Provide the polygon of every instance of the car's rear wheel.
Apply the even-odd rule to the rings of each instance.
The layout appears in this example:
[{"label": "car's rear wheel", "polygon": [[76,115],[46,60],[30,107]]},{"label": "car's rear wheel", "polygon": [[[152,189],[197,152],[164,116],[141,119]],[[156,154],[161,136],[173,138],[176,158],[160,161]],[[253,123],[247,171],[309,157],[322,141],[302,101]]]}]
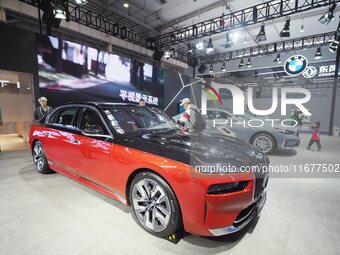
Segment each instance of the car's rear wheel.
[{"label": "car's rear wheel", "polygon": [[266,154],[271,154],[275,152],[276,150],[276,143],[273,137],[269,135],[264,133],[261,133],[256,135],[252,138],[251,143],[256,148]]},{"label": "car's rear wheel", "polygon": [[166,237],[176,232],[181,226],[181,214],[178,202],[173,192],[168,184],[159,176],[150,172],[143,172],[136,175],[130,186],[130,201],[133,211],[133,216],[137,223],[144,229],[150,233],[158,237]]},{"label": "car's rear wheel", "polygon": [[33,160],[37,171],[42,174],[48,174],[53,172],[54,171],[50,169],[48,165],[47,159],[41,142],[39,141],[38,141],[34,143],[33,150]]}]

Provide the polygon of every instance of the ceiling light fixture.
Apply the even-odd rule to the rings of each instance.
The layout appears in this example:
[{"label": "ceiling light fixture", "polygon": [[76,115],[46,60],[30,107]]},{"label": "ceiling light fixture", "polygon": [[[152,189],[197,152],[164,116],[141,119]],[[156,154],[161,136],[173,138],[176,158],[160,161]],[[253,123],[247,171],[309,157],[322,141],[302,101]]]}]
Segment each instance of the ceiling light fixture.
[{"label": "ceiling light fixture", "polygon": [[126,0],[124,0],[123,4],[124,8],[129,8],[129,6],[130,6],[128,1]]},{"label": "ceiling light fixture", "polygon": [[299,31],[301,33],[302,33],[306,30],[304,30],[304,25],[301,25],[301,27]]},{"label": "ceiling light fixture", "polygon": [[229,48],[233,46],[232,39],[231,41],[230,34],[228,33],[226,33],[226,39],[225,48]]},{"label": "ceiling light fixture", "polygon": [[204,48],[204,44],[201,40],[201,42],[198,42],[196,45],[196,49],[199,50],[203,50]]},{"label": "ceiling light fixture", "polygon": [[246,65],[249,69],[250,68],[252,67],[251,62],[251,58],[248,58]]},{"label": "ceiling light fixture", "polygon": [[188,49],[188,53],[193,54],[196,52],[196,46],[194,46],[189,43],[187,45]]},{"label": "ceiling light fixture", "polygon": [[273,62],[279,64],[281,64],[282,63],[280,54],[277,54],[277,55]]},{"label": "ceiling light fixture", "polygon": [[212,63],[210,67],[209,73],[213,73],[214,71]]},{"label": "ceiling light fixture", "polygon": [[282,30],[280,34],[280,37],[290,37],[290,19],[289,17],[286,21],[286,22],[283,29]]},{"label": "ceiling light fixture", "polygon": [[322,48],[318,47],[316,52],[315,55],[314,59],[321,59],[322,58],[322,54],[321,49]]},{"label": "ceiling light fixture", "polygon": [[337,5],[338,4],[333,3],[329,8],[329,10],[323,15],[319,18],[318,22],[322,23],[320,24],[324,24],[326,25],[330,23],[330,21],[334,19],[334,11]]},{"label": "ceiling light fixture", "polygon": [[335,34],[335,38],[331,43],[329,47],[329,50],[334,53],[338,50],[340,39],[340,21],[339,23]]},{"label": "ceiling light fixture", "polygon": [[239,68],[243,68],[244,64],[244,62],[242,58],[239,65]]},{"label": "ceiling light fixture", "polygon": [[214,51],[214,47],[212,43],[212,38],[209,38],[208,44],[207,47],[207,53],[209,53],[213,51]]},{"label": "ceiling light fixture", "polygon": [[226,65],[224,61],[221,68],[221,71],[225,72],[226,70]]},{"label": "ceiling light fixture", "polygon": [[333,41],[332,41],[329,47],[329,50],[333,53],[335,53],[337,50],[339,46],[339,41],[335,40]]},{"label": "ceiling light fixture", "polygon": [[171,58],[171,54],[170,51],[166,51],[164,54],[164,58],[167,60],[169,60]]},{"label": "ceiling light fixture", "polygon": [[304,28],[304,19],[302,19],[302,22],[301,27],[299,31],[301,33],[303,33],[305,31]]},{"label": "ceiling light fixture", "polygon": [[261,28],[259,33],[256,38],[257,42],[267,41],[265,40],[267,40],[265,30],[265,25],[261,25]]},{"label": "ceiling light fixture", "polygon": [[83,5],[89,2],[88,1],[88,0],[75,0],[75,2],[79,5]]},{"label": "ceiling light fixture", "polygon": [[60,4],[56,4],[53,8],[53,14],[56,19],[66,19],[67,17],[65,8]]}]

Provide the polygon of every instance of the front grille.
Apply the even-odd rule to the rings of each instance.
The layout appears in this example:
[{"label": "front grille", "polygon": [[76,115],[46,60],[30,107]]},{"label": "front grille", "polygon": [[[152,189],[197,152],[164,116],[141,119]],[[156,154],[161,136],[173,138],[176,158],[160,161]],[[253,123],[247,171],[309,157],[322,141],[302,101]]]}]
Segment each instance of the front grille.
[{"label": "front grille", "polygon": [[264,178],[256,178],[255,181],[254,197],[254,201],[256,201],[262,193],[264,189],[263,185],[264,181]]}]

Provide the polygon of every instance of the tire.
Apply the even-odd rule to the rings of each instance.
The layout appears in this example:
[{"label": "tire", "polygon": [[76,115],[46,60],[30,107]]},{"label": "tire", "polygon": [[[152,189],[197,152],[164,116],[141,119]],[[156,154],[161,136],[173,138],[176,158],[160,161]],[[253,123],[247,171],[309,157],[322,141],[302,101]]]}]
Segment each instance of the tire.
[{"label": "tire", "polygon": [[176,232],[182,225],[180,208],[177,200],[171,188],[162,178],[155,174],[150,172],[142,172],[137,174],[133,180],[130,187],[129,197],[132,210],[132,214],[135,221],[146,231],[158,237],[166,237]]},{"label": "tire", "polygon": [[32,152],[34,164],[37,171],[42,174],[49,174],[55,172],[49,168],[46,156],[41,142],[39,141],[38,141],[34,143]]},{"label": "tire", "polygon": [[267,155],[272,154],[276,151],[276,142],[274,138],[271,135],[263,133],[259,133],[261,134],[256,134],[251,140],[250,142],[253,146]]}]

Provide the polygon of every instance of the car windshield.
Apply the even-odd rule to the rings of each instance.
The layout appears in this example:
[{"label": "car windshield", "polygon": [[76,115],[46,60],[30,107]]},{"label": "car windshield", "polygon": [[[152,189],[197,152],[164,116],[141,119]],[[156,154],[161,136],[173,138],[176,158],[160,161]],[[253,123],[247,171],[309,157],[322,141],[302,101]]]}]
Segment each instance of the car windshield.
[{"label": "car windshield", "polygon": [[101,106],[107,116],[112,126],[118,134],[124,134],[137,132],[144,131],[157,131],[167,129],[179,129],[179,127],[174,120],[173,120],[167,115],[162,111],[156,108],[143,107],[130,105],[128,106]]}]

